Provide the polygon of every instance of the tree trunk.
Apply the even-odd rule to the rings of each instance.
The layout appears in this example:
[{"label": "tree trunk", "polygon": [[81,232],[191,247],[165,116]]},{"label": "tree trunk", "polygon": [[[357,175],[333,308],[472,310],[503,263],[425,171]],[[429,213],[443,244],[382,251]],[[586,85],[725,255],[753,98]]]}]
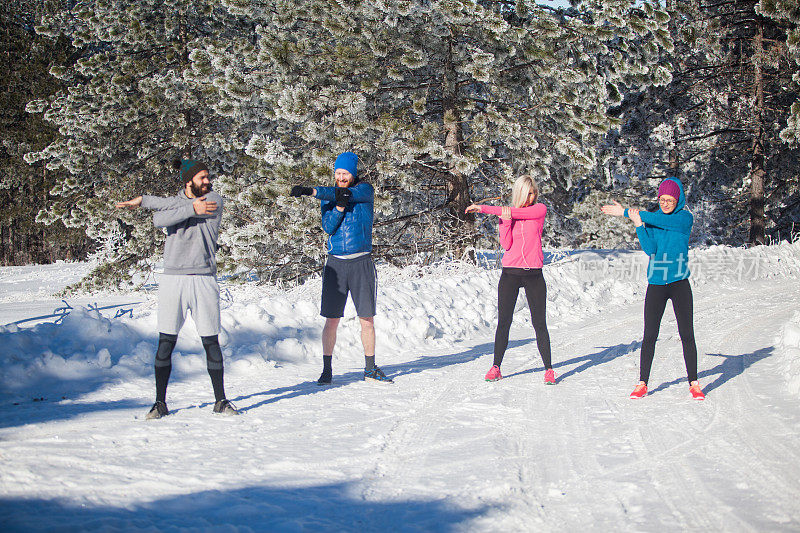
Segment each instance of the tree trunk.
[{"label": "tree trunk", "polygon": [[15,227],[12,223],[9,227],[9,251],[10,251],[7,264],[9,265],[13,264],[18,251],[18,245],[16,237]]},{"label": "tree trunk", "polygon": [[751,161],[749,177],[751,183],[750,188],[750,230],[748,244],[765,244],[765,181],[766,177],[765,166],[764,133],[762,124],[764,108],[763,73],[762,69],[763,55],[763,23],[759,19],[757,33],[755,37],[754,50],[754,93],[756,105],[756,129],[751,154]]},{"label": "tree trunk", "polygon": [[[181,46],[181,62],[183,70],[187,69],[189,65],[188,38],[188,30],[184,19],[187,15],[184,13],[179,13],[178,30],[179,41]],[[184,117],[187,133],[187,142],[183,152],[183,158],[188,159],[192,159],[192,142],[195,133],[194,130],[191,111],[186,105],[182,111]]]},{"label": "tree trunk", "polygon": [[765,185],[766,173],[764,169],[764,159],[763,136],[760,132],[753,144],[753,150],[751,155],[750,188],[750,231],[748,241],[751,244],[764,244],[766,239],[765,236]]},{"label": "tree trunk", "polygon": [[[444,68],[444,78],[442,87],[443,99],[443,111],[444,147],[447,152],[454,155],[461,155],[461,147],[462,135],[460,119],[460,112],[458,108],[456,95],[457,87],[457,76],[452,59],[452,38],[446,37],[446,52]],[[471,225],[474,221],[474,215],[466,215],[464,211],[471,203],[468,179],[454,167],[450,167],[447,182],[447,191],[451,214],[457,218],[466,222]]]},{"label": "tree trunk", "polygon": [[677,177],[679,169],[679,153],[677,148],[673,148],[669,153],[669,166],[670,176]]}]

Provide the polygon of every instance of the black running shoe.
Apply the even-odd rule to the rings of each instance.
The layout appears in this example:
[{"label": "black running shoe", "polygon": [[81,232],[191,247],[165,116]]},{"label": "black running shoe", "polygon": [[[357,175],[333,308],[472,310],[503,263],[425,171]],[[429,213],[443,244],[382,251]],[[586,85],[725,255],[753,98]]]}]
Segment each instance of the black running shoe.
[{"label": "black running shoe", "polygon": [[151,409],[146,416],[146,419],[150,420],[153,419],[160,419],[161,417],[169,415],[169,412],[166,403],[161,401],[156,401],[153,405]]},{"label": "black running shoe", "polygon": [[387,377],[378,366],[374,366],[372,369],[368,370],[365,369],[364,376],[364,380],[373,380],[386,383],[393,383],[393,380]]},{"label": "black running shoe", "polygon": [[224,399],[222,400],[216,401],[213,410],[214,413],[230,415],[238,415],[239,411],[235,407],[228,399]]},{"label": "black running shoe", "polygon": [[321,375],[317,381],[317,384],[321,386],[326,385],[330,385],[332,382],[332,372],[324,371],[323,371]]}]

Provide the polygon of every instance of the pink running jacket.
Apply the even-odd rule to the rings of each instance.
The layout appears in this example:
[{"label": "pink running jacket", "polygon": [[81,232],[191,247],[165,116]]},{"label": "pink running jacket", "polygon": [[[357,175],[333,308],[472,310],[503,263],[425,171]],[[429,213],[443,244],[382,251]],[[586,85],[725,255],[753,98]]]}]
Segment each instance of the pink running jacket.
[{"label": "pink running jacket", "polygon": [[[540,202],[531,206],[511,209],[512,220],[499,219],[499,239],[501,244],[506,251],[502,258],[503,267],[520,268],[543,268],[543,256],[541,239],[547,207]],[[480,213],[500,216],[502,207],[497,206],[480,205]]]}]

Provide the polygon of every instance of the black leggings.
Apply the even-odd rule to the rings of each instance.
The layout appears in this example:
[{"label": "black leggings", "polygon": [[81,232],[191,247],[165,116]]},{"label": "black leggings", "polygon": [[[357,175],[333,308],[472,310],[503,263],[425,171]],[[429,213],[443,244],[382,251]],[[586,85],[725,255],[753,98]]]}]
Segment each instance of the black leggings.
[{"label": "black leggings", "polygon": [[[155,367],[160,368],[171,367],[171,360],[173,351],[177,341],[178,335],[159,333],[159,342],[155,359]],[[211,336],[202,336],[201,338],[204,349],[206,353],[208,370],[223,370],[223,357],[217,335]]]},{"label": "black leggings", "polygon": [[693,327],[693,298],[691,289],[688,279],[679,281],[664,285],[649,284],[646,292],[644,314],[645,325],[640,360],[640,381],[648,382],[661,322],[665,309],[667,300],[672,300],[673,307],[682,344],[684,359],[689,383],[697,380],[697,351]]},{"label": "black leggings", "polygon": [[546,323],[546,312],[547,290],[541,269],[503,268],[498,287],[498,323],[495,337],[494,350],[494,364],[500,366],[507,348],[510,327],[513,319],[513,314],[520,288],[524,287],[534,329],[538,348],[544,367],[548,369],[552,368],[551,361],[550,339]]},{"label": "black leggings", "polygon": [[[166,392],[172,368],[171,360],[173,351],[177,341],[178,335],[160,333],[155,362],[156,401],[166,402]],[[219,343],[217,335],[201,337],[207,359],[207,370],[210,376],[216,400],[221,400],[225,398],[224,385],[223,355]]]}]

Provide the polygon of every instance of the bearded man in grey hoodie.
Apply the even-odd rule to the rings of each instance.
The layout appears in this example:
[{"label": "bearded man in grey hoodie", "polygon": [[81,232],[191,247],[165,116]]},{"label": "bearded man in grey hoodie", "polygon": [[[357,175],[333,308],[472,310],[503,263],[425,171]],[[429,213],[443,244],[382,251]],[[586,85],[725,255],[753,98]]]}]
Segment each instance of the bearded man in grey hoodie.
[{"label": "bearded man in grey hoodie", "polygon": [[216,277],[216,255],[218,234],[223,208],[223,198],[213,191],[207,165],[195,160],[180,160],[175,162],[175,168],[180,171],[182,188],[176,196],[167,198],[145,195],[117,204],[118,208],[132,209],[140,207],[154,211],[153,219],[155,226],[166,229],[167,234],[164,255],[164,271],[159,280],[158,315],[159,341],[155,359],[156,400],[146,419],[156,419],[169,414],[166,402],[166,391],[172,367],[171,356],[187,312],[191,312],[207,356],[207,368],[211,379],[215,397],[214,412],[235,415],[239,412],[225,397],[223,375],[223,360],[218,338],[220,327],[219,288]]}]

